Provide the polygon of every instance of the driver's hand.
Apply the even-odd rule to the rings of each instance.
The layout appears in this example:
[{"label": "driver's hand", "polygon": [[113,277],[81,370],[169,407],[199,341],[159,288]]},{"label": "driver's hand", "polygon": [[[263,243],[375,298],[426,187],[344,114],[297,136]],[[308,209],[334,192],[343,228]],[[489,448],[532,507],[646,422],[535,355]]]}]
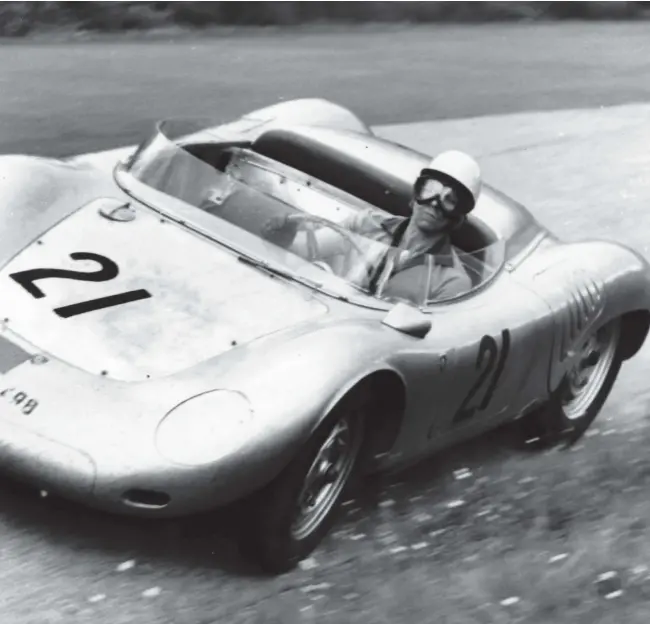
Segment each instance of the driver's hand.
[{"label": "driver's hand", "polygon": [[298,228],[298,220],[289,215],[272,216],[266,221],[262,228],[262,236],[267,240],[272,243],[282,247],[287,248],[291,246],[296,236]]}]

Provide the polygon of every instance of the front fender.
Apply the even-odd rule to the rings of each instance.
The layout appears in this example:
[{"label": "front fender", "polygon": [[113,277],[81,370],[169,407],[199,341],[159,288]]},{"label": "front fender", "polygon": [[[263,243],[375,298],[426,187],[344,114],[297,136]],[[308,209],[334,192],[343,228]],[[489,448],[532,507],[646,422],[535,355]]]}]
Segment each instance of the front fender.
[{"label": "front fender", "polygon": [[254,410],[255,426],[250,440],[242,453],[255,458],[257,475],[250,474],[250,489],[261,486],[268,482],[284,468],[315,430],[339,403],[357,384],[380,371],[387,371],[395,377],[401,376],[390,363],[390,354],[405,337],[377,322],[348,320],[334,324],[316,323],[290,338],[284,332],[234,350],[220,358],[202,372],[202,376],[213,379],[212,386],[241,392],[248,398]]}]

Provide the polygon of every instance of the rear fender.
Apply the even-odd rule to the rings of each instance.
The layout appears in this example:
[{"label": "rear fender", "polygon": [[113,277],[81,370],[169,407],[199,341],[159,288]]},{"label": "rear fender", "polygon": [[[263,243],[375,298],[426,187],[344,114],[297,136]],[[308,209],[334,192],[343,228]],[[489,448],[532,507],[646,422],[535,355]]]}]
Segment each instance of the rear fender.
[{"label": "rear fender", "polygon": [[364,134],[373,135],[372,130],[360,118],[347,108],[321,98],[302,98],[279,103],[250,112],[232,124],[233,128],[240,123],[244,128],[246,123],[260,121],[261,127],[258,131],[256,126],[251,126],[254,135],[258,135],[273,126],[301,125],[326,127],[332,129],[352,131]]},{"label": "rear fender", "polygon": [[526,284],[546,301],[554,320],[554,341],[548,375],[548,391],[553,392],[574,364],[578,346],[589,333],[615,319],[623,318],[623,357],[629,358],[639,350],[648,332],[648,316],[650,312],[650,266],[643,256],[628,247],[613,242],[595,241],[567,244],[549,241],[515,271],[516,278]]}]

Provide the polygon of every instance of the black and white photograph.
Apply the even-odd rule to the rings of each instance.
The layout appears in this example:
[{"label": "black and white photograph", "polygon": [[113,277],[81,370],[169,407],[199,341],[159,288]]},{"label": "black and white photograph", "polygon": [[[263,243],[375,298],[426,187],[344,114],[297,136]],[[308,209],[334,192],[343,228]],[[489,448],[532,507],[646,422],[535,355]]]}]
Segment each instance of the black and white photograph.
[{"label": "black and white photograph", "polygon": [[0,620],[1,624],[648,624],[650,612],[650,2],[160,2],[0,2]]}]

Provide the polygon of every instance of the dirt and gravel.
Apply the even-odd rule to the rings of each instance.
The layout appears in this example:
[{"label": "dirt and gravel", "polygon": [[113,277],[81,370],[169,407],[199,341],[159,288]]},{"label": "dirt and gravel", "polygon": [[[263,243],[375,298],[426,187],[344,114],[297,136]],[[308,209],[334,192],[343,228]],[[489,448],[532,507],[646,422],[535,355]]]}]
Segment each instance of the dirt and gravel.
[{"label": "dirt and gravel", "polygon": [[[636,606],[647,599],[647,504],[643,494],[650,469],[643,453],[649,439],[646,380],[650,354],[648,348],[626,366],[593,434],[576,452],[529,457],[513,454],[496,434],[372,489],[346,506],[347,516],[319,551],[297,571],[273,580],[262,576],[237,554],[229,536],[227,512],[215,524],[199,519],[177,528],[97,514],[6,482],[0,501],[0,621],[14,624],[84,623],[206,624],[216,622],[423,622],[436,613],[440,622],[647,622]],[[134,142],[157,117],[204,115],[227,117],[286,98],[322,95],[352,107],[391,139],[431,152],[451,146],[471,150],[480,159],[487,180],[527,204],[538,218],[565,238],[602,237],[622,241],[647,253],[650,242],[650,106],[638,103],[649,98],[650,41],[644,24],[565,24],[536,26],[444,27],[351,33],[188,40],[114,44],[106,40],[80,44],[0,44],[0,151],[60,155],[108,148]],[[599,602],[591,581],[614,564],[626,580],[627,598]]]}]

